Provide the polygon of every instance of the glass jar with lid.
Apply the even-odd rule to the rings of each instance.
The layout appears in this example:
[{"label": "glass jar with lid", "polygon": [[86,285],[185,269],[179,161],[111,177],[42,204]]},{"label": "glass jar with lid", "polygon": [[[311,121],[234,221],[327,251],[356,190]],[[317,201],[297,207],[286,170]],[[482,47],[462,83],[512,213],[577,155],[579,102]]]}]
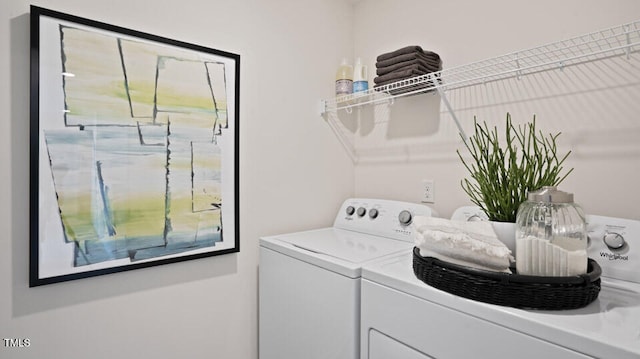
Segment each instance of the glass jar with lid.
[{"label": "glass jar with lid", "polygon": [[518,210],[516,220],[516,269],[519,274],[543,276],[570,276],[584,274],[587,270],[587,237],[585,216],[580,206],[573,202],[573,194],[561,191],[554,186],[547,186],[528,194],[528,200],[521,204]]}]

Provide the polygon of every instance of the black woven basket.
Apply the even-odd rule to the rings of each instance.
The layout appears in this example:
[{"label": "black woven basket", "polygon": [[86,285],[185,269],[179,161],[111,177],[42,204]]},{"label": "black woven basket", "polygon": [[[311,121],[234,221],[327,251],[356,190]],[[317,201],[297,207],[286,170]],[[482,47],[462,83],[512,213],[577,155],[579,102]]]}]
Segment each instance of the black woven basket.
[{"label": "black woven basket", "polygon": [[554,310],[574,309],[584,307],[596,299],[600,291],[601,283],[600,279],[601,269],[597,262],[590,258],[588,260],[588,271],[585,275],[565,277],[550,277],[532,276],[485,271],[446,262],[433,257],[421,257],[418,247],[414,247],[413,256],[413,267],[416,277],[427,284],[444,291],[463,297],[488,303],[519,308]]}]

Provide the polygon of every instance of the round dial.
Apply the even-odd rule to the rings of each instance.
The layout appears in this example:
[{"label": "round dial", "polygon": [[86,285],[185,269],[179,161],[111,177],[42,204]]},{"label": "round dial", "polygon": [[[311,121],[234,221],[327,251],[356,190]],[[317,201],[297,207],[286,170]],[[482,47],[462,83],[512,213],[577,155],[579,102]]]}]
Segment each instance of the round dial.
[{"label": "round dial", "polygon": [[359,207],[357,210],[357,214],[359,217],[363,217],[366,213],[366,209],[363,207]]},{"label": "round dial", "polygon": [[409,225],[412,221],[412,215],[408,210],[404,210],[400,212],[398,216],[398,219],[401,225]]},{"label": "round dial", "polygon": [[613,249],[613,250],[622,248],[625,244],[625,241],[623,236],[617,233],[613,232],[609,233],[606,233],[603,238],[604,243],[611,249]]},{"label": "round dial", "polygon": [[355,208],[352,206],[348,206],[346,209],[346,211],[347,215],[351,216],[352,215],[355,213]]},{"label": "round dial", "polygon": [[483,220],[478,214],[474,214],[467,218],[467,221],[471,221],[469,222],[476,221],[481,221]]},{"label": "round dial", "polygon": [[374,208],[369,210],[369,217],[372,219],[378,218],[377,217],[379,213],[377,209]]}]

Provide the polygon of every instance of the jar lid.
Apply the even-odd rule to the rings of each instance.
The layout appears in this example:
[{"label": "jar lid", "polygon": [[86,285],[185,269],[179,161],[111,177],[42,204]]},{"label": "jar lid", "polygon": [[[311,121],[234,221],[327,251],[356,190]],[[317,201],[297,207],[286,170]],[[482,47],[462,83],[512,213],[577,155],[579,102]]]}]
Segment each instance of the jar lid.
[{"label": "jar lid", "polygon": [[528,193],[528,199],[529,201],[549,203],[573,203],[573,195],[574,194],[558,190],[555,186],[545,186],[540,189],[536,191]]}]

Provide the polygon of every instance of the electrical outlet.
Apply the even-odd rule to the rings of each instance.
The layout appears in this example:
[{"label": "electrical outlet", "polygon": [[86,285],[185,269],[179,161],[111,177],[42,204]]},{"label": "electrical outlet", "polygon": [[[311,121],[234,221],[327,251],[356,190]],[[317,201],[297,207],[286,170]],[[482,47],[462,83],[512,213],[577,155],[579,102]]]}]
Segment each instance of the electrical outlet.
[{"label": "electrical outlet", "polygon": [[421,202],[426,203],[434,203],[435,201],[435,191],[434,180],[422,180],[422,193]]}]

